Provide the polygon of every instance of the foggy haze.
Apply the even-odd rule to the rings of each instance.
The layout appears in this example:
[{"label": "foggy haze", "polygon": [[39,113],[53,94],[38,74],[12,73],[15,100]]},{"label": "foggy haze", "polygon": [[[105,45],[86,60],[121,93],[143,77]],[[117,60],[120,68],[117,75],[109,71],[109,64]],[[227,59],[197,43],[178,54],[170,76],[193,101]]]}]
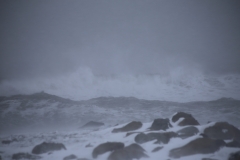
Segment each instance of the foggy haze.
[{"label": "foggy haze", "polygon": [[[240,2],[236,0],[222,1],[223,0],[202,1],[188,0],[176,1],[154,0],[148,1],[136,0],[110,1],[106,0],[96,1],[80,1],[76,0],[66,1],[53,0],[31,1],[23,0],[19,1],[1,1],[0,10],[0,52],[0,83],[1,95],[9,95],[19,93],[30,93],[44,90],[53,93],[82,99],[100,96],[133,96],[137,95],[141,98],[159,98],[166,93],[158,93],[164,88],[171,96],[174,91],[175,82],[178,86],[182,80],[186,88],[178,92],[186,98],[198,89],[194,100],[205,92],[211,92],[213,98],[236,95],[233,98],[240,98],[235,94],[240,92],[239,81],[240,65],[239,61],[240,57],[240,10],[239,12]],[[215,86],[209,89],[208,84],[196,85],[205,80],[204,75],[217,76]],[[223,77],[233,74],[238,76],[228,81]],[[167,88],[170,79],[172,86]],[[163,80],[162,77],[169,77]],[[143,93],[143,97],[138,93]]]}]

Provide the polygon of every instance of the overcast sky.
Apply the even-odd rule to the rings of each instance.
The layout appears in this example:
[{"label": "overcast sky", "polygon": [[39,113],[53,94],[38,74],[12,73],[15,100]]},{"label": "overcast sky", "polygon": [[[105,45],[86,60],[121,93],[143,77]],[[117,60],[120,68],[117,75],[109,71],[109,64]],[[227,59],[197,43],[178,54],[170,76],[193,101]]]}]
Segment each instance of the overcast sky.
[{"label": "overcast sky", "polygon": [[95,75],[104,75],[124,73],[137,74],[166,74],[172,69],[180,66],[188,68],[195,67],[202,69],[204,72],[221,74],[232,73],[240,73],[240,0],[234,0],[145,0],[64,0],[1,0],[0,9],[0,80],[5,80],[57,75],[67,73],[82,67],[89,67]]}]

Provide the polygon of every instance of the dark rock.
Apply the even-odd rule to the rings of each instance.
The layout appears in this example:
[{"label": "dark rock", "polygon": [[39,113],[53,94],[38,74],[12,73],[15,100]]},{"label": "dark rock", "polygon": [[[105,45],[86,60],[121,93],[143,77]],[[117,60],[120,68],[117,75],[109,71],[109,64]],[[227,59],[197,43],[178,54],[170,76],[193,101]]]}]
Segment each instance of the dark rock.
[{"label": "dark rock", "polygon": [[217,122],[216,124],[212,126],[207,128],[204,130],[204,134],[205,134],[210,138],[215,139],[230,140],[232,139],[239,142],[240,144],[240,130],[232,125],[226,122]]},{"label": "dark rock", "polygon": [[216,160],[218,159],[206,158],[202,158],[202,160]]},{"label": "dark rock", "polygon": [[240,160],[240,151],[236,151],[238,152],[232,153],[230,154],[228,160]]},{"label": "dark rock", "polygon": [[155,119],[150,128],[148,129],[153,130],[164,130],[164,131],[169,128],[173,126],[170,124],[170,120],[168,118],[166,119],[158,118],[160,119]]},{"label": "dark rock", "polygon": [[91,121],[87,123],[80,128],[89,128],[96,127],[100,127],[104,125],[104,123],[100,122]]},{"label": "dark rock", "polygon": [[137,121],[133,121],[123,127],[121,128],[117,128],[113,129],[112,133],[122,132],[126,132],[136,130],[142,127],[142,123]]},{"label": "dark rock", "polygon": [[162,149],[163,147],[164,146],[160,146],[155,148],[152,150],[152,152],[156,152]]},{"label": "dark rock", "polygon": [[226,146],[229,147],[240,148],[240,143],[239,142],[234,140],[234,141],[227,143]]},{"label": "dark rock", "polygon": [[70,155],[65,157],[64,156],[63,160],[68,160],[77,159],[77,156],[73,154]]},{"label": "dark rock", "polygon": [[107,142],[99,145],[95,148],[94,149],[92,153],[92,157],[95,158],[97,158],[97,156],[105,153],[109,151],[113,151],[115,150],[124,148],[124,144],[120,142]]},{"label": "dark rock", "polygon": [[144,149],[139,145],[135,143],[134,143],[124,148],[127,149],[132,150],[136,150],[140,151],[145,152],[145,149]]},{"label": "dark rock", "polygon": [[174,132],[167,132],[163,133],[150,133],[146,134],[142,133],[138,134],[135,138],[135,142],[139,143],[140,144],[148,142],[148,141],[157,140],[156,143],[162,143],[167,144],[171,138],[176,137],[177,137],[177,134]]},{"label": "dark rock", "polygon": [[199,138],[190,142],[184,146],[179,148],[172,149],[170,152],[169,156],[175,158],[179,158],[185,156],[197,154],[206,154],[213,153],[217,151],[222,147],[226,145],[226,143],[222,140],[215,140],[207,138]]},{"label": "dark rock", "polygon": [[33,154],[40,154],[49,152],[54,151],[60,150],[63,149],[67,150],[66,149],[66,147],[61,143],[50,143],[44,142],[40,144],[35,146],[32,151]]},{"label": "dark rock", "polygon": [[202,133],[199,135],[203,137],[201,138],[209,138],[206,134]]},{"label": "dark rock", "polygon": [[179,137],[183,139],[190,137],[197,134],[198,132],[199,134],[199,130],[195,127],[193,126],[190,126],[186,127],[176,132],[178,134],[178,138]]},{"label": "dark rock", "polygon": [[108,160],[128,160],[139,159],[143,157],[147,157],[149,156],[144,153],[145,151],[140,145],[133,143],[135,144],[132,144],[122,149],[116,150],[109,155]]},{"label": "dark rock", "polygon": [[181,118],[185,118],[177,125],[181,126],[192,125],[199,125],[199,122],[190,114],[182,112],[179,112],[172,117],[172,121],[175,122],[179,120]]},{"label": "dark rock", "polygon": [[9,144],[13,142],[12,140],[4,140],[3,139],[2,144]]},{"label": "dark rock", "polygon": [[34,155],[27,153],[16,153],[18,154],[13,154],[12,156],[12,160],[18,160],[25,159],[34,160],[39,159],[42,157],[35,155]]},{"label": "dark rock", "polygon": [[86,148],[91,147],[93,147],[90,143],[85,146]]},{"label": "dark rock", "polygon": [[1,154],[0,156],[0,160],[2,160]]},{"label": "dark rock", "polygon": [[[135,142],[140,144],[150,141],[150,139],[148,135],[143,133],[141,133],[136,136],[135,137]],[[156,139],[155,136],[152,140]]]}]

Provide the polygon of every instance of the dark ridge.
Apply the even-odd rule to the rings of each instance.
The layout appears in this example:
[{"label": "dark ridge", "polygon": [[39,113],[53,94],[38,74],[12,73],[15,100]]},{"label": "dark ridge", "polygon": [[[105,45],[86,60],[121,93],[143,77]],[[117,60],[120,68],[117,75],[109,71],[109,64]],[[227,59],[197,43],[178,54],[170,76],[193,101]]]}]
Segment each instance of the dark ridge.
[{"label": "dark ridge", "polygon": [[0,97],[0,101],[9,100],[52,100],[64,103],[75,103],[79,104],[80,102],[81,101],[76,101],[68,99],[53,95],[46,93],[43,91],[41,92],[40,92],[28,95],[22,95],[22,94],[10,96],[11,97]]},{"label": "dark ridge", "polygon": [[91,105],[106,106],[113,107],[113,106],[117,107],[121,106],[122,107],[128,107],[133,105],[134,106],[138,105],[140,107],[148,107],[165,106],[178,105],[181,103],[168,101],[154,100],[148,100],[140,99],[133,97],[97,97],[99,98],[95,98],[87,100],[82,101],[80,101],[85,103],[83,104]]},{"label": "dark ridge", "polygon": [[227,102],[225,101],[229,102],[236,101],[240,102],[240,100],[235,99],[230,97],[223,97],[221,98],[216,100],[208,101],[209,102]]},{"label": "dark ridge", "polygon": [[113,96],[105,97],[99,97],[86,100],[82,100],[78,101],[73,100],[54,95],[49,94],[43,91],[41,92],[40,92],[28,95],[20,94],[7,97],[8,96],[0,96],[0,101],[9,100],[19,100],[28,99],[35,100],[33,99],[40,100],[53,100],[65,103],[89,104],[90,105],[94,104],[103,105],[109,105],[116,104],[116,103],[120,105],[128,105],[132,103],[140,103],[147,106],[148,104],[155,105],[170,105],[193,104],[201,104],[208,103],[213,104],[220,103],[222,104],[231,102],[232,103],[240,103],[240,100],[239,100],[232,98],[223,97],[219,99],[215,100],[207,101],[202,101],[182,102],[165,101],[159,100],[149,100],[139,99],[135,97],[123,97],[125,96],[117,97],[111,97]]},{"label": "dark ridge", "polygon": [[[232,101],[236,101],[240,102],[240,100],[229,97],[223,97],[215,100],[205,101],[191,101],[194,102],[204,102],[202,103],[207,102],[211,103],[218,102],[227,102],[225,101],[229,102]],[[188,103],[192,103],[190,102],[185,102]]]}]

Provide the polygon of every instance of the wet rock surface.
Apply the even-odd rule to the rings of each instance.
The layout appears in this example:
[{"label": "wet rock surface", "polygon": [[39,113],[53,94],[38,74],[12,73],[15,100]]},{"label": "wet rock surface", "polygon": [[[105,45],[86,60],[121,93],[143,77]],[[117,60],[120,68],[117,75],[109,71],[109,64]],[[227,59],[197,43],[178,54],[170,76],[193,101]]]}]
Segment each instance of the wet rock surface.
[{"label": "wet rock surface", "polygon": [[145,154],[145,150],[139,145],[134,143],[135,144],[132,144],[122,149],[116,150],[110,154],[110,157],[109,155],[108,160],[128,160],[139,159],[143,157],[147,157],[149,156]]},{"label": "wet rock surface", "polygon": [[199,122],[190,114],[183,112],[179,112],[172,117],[172,121],[175,122],[179,120],[181,118],[185,118],[177,125],[181,126],[192,125],[199,125]]},{"label": "wet rock surface", "polygon": [[57,143],[49,142],[51,143],[45,142],[44,142],[40,144],[35,146],[32,150],[32,153],[35,154],[41,154],[54,151],[58,151],[63,149],[66,150],[66,147],[61,143]]},{"label": "wet rock surface", "polygon": [[176,137],[177,137],[177,134],[174,132],[167,132],[163,133],[150,133],[146,134],[142,133],[138,134],[135,138],[135,142],[140,144],[145,143],[149,141],[156,140],[155,144],[156,143],[162,143],[167,144],[171,138]]},{"label": "wet rock surface", "polygon": [[240,148],[240,143],[237,141],[234,140],[226,144],[227,148],[228,147]]},{"label": "wet rock surface", "polygon": [[97,158],[99,154],[100,155],[103,154],[107,152],[116,150],[124,148],[124,143],[118,142],[107,142],[99,145],[95,148],[94,149],[92,153],[92,157],[95,158]]},{"label": "wet rock surface", "polygon": [[198,132],[199,134],[199,131],[196,127],[192,126],[188,126],[190,127],[186,127],[176,132],[178,134],[178,138],[179,137],[183,139],[196,135]]},{"label": "wet rock surface", "polygon": [[222,140],[214,140],[207,138],[199,138],[190,142],[182,147],[173,149],[170,151],[169,156],[175,158],[179,158],[185,156],[197,154],[206,154],[213,153],[217,151],[222,147],[226,146],[226,143]]},{"label": "wet rock surface", "polygon": [[234,140],[239,142],[240,144],[240,130],[234,126],[226,122],[217,122],[216,124],[212,126],[207,128],[204,130],[204,134],[205,134],[210,138],[215,139],[230,140]]},{"label": "wet rock surface", "polygon": [[117,128],[113,129],[112,133],[125,132],[133,131],[138,129],[142,127],[142,123],[138,121],[133,121],[124,126],[120,128]]},{"label": "wet rock surface", "polygon": [[12,155],[12,160],[24,160],[22,159],[27,160],[34,160],[41,159],[41,156],[34,155],[27,153],[17,153]]},{"label": "wet rock surface", "polygon": [[238,152],[231,153],[229,156],[228,160],[240,160],[240,151],[236,151]]},{"label": "wet rock surface", "polygon": [[170,124],[170,120],[168,118],[164,119],[160,118],[159,119],[155,119],[152,124],[150,128],[148,129],[153,130],[164,130],[164,131],[173,126]]}]

